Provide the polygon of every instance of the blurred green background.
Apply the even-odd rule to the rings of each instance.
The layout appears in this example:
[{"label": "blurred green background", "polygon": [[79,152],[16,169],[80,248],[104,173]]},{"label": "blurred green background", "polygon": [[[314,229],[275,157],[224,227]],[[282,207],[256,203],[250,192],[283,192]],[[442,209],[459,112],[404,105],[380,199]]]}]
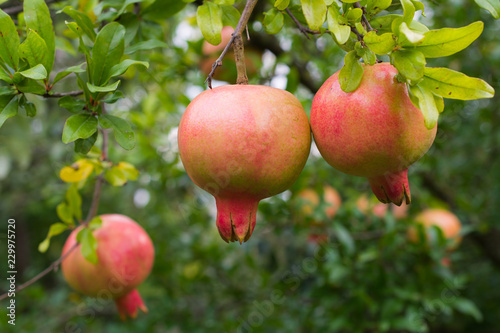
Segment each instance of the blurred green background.
[{"label": "blurred green background", "polygon": [[[152,273],[139,289],[150,312],[122,323],[112,302],[87,298],[69,289],[58,270],[16,295],[16,326],[6,325],[6,301],[2,301],[0,311],[0,332],[191,332],[450,332],[500,333],[500,131],[499,98],[467,102],[447,100],[434,145],[422,159],[410,168],[409,177],[413,200],[406,218],[397,220],[389,209],[383,216],[360,212],[355,203],[363,193],[373,199],[367,180],[339,173],[322,160],[314,148],[301,176],[289,191],[260,202],[256,228],[250,241],[241,245],[221,241],[215,226],[215,203],[212,197],[195,186],[184,171],[178,155],[176,131],[181,116],[189,101],[206,88],[199,64],[202,59],[202,37],[195,23],[196,6],[202,2],[194,1],[166,20],[160,15],[142,18],[136,39],[158,37],[170,47],[139,53],[136,58],[150,62],[150,70],[139,68],[129,71],[120,88],[126,97],[108,108],[110,113],[127,118],[133,125],[138,145],[128,152],[111,142],[110,160],[131,162],[141,172],[138,180],[121,187],[104,186],[98,213],[121,213],[143,225],[155,244],[156,256]],[[77,159],[72,145],[61,144],[62,127],[69,113],[57,105],[57,101],[31,97],[39,111],[34,119],[21,115],[8,120],[0,130],[0,259],[0,293],[5,292],[7,218],[16,219],[18,284],[37,274],[58,258],[68,232],[53,239],[49,251],[43,255],[36,250],[52,223],[57,222],[56,206],[63,200],[67,185],[59,179],[59,170]],[[328,35],[306,39],[286,16],[284,29],[277,35],[266,35],[262,27],[263,12],[271,7],[274,1],[260,1],[250,22],[251,47],[263,53],[256,72],[249,76],[251,83],[282,87],[299,97],[308,114],[315,90],[342,66],[344,54]],[[431,28],[460,27],[481,19],[486,25],[482,36],[467,49],[447,58],[429,59],[428,66],[445,66],[485,80],[498,91],[500,72],[500,23],[470,0],[439,0],[425,3],[427,16],[420,19]],[[463,243],[450,255],[451,267],[439,264],[446,254],[444,242],[437,241],[428,248],[407,241],[405,232],[419,211],[436,207],[448,209],[458,216],[463,225]],[[320,192],[326,183],[336,189],[342,197],[343,204],[333,219],[326,218],[321,204],[310,216],[302,215],[297,193],[308,187]],[[83,61],[70,52],[76,41],[65,37],[65,14],[55,12],[66,4],[92,6],[100,1],[52,1],[53,16],[60,49],[56,55],[57,69]],[[82,190],[84,214],[90,204],[93,187],[91,183]],[[318,244],[311,235],[328,234],[328,242]],[[68,91],[78,89],[71,75],[65,82]],[[17,6],[20,1],[2,1],[1,8]],[[166,1],[164,10],[168,12],[171,1]],[[124,1],[115,1],[117,8]]]}]

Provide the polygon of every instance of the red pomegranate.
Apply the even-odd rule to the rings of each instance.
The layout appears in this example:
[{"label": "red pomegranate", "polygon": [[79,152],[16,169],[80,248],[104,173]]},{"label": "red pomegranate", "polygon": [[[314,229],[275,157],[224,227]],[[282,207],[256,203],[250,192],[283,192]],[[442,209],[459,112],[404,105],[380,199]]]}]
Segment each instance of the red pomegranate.
[{"label": "red pomegranate", "polygon": [[322,86],[314,97],[311,113],[311,127],[315,141],[322,156],[333,167],[345,173],[368,178],[373,192],[382,203],[392,202],[397,205],[401,205],[404,199],[408,205],[411,199],[407,175],[408,167],[425,154],[432,144],[436,134],[437,126],[430,130],[425,127],[422,112],[411,103],[406,85],[398,82],[396,78],[397,70],[387,62],[364,67],[364,73],[360,85],[354,92],[346,93],[341,90],[339,82],[339,71],[330,77]]},{"label": "red pomegranate", "polygon": [[[449,211],[444,209],[426,209],[416,216],[415,223],[423,225],[427,242],[431,237],[429,230],[432,226],[436,226],[441,229],[445,238],[451,240],[448,250],[454,250],[461,242],[461,232],[462,226],[460,221],[456,215]],[[407,230],[407,236],[410,241],[414,243],[418,243],[419,239],[418,231],[414,225]]]},{"label": "red pomegranate", "polygon": [[244,242],[249,239],[255,227],[257,207],[260,200],[277,194],[285,190],[294,183],[306,163],[311,143],[311,135],[307,116],[300,102],[289,92],[272,87],[253,85],[228,85],[204,91],[191,102],[183,115],[179,126],[178,139],[180,156],[186,171],[195,184],[213,195],[216,199],[217,211],[217,227],[223,240]]},{"label": "red pomegranate", "polygon": [[[135,318],[139,309],[147,313],[147,310],[136,287],[149,275],[154,261],[154,249],[151,239],[141,226],[128,217],[117,214],[101,215],[102,225],[93,234],[97,242],[97,253],[98,261],[95,265],[85,259],[79,249],[75,249],[63,261],[61,265],[64,278],[71,287],[87,296],[114,299],[120,315],[123,320],[128,316]],[[76,237],[82,226],[72,231],[65,244],[61,255],[63,255],[73,247],[76,242]]]}]

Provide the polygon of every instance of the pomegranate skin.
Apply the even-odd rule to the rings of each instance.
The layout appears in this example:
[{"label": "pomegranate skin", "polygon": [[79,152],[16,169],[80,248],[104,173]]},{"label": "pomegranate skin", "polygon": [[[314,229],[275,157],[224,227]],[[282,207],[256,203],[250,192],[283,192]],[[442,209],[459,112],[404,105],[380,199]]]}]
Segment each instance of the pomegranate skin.
[{"label": "pomegranate skin", "polygon": [[407,175],[407,168],[426,153],[433,143],[437,130],[437,126],[430,130],[425,127],[423,113],[410,102],[406,85],[396,80],[397,69],[387,63],[382,63],[364,67],[364,73],[360,85],[354,92],[346,93],[341,90],[339,80],[339,71],[330,77],[322,86],[314,97],[311,113],[311,127],[315,141],[322,156],[332,166],[342,172],[357,176],[367,177],[374,193],[381,202],[401,205],[404,199],[408,205],[411,199]]},{"label": "pomegranate skin", "polygon": [[[101,215],[102,224],[93,234],[97,242],[97,253],[98,261],[95,265],[85,259],[79,248],[72,251],[63,261],[61,265],[64,278],[72,288],[88,296],[114,299],[120,315],[124,319],[128,316],[135,318],[139,308],[145,312],[147,310],[136,288],[150,273],[154,259],[154,248],[151,240],[143,228],[131,219],[123,215],[115,214]],[[76,236],[82,227],[80,226],[70,234],[63,248],[62,255],[66,254],[76,243]]]},{"label": "pomegranate skin", "polygon": [[255,227],[257,207],[260,200],[282,192],[292,185],[298,177],[304,166],[310,151],[311,135],[307,116],[300,102],[289,92],[272,87],[252,85],[228,85],[205,91],[199,95],[190,103],[182,117],[179,127],[178,140],[180,156],[186,171],[195,184],[215,197],[217,206],[217,227],[223,240],[244,242],[249,239]]}]

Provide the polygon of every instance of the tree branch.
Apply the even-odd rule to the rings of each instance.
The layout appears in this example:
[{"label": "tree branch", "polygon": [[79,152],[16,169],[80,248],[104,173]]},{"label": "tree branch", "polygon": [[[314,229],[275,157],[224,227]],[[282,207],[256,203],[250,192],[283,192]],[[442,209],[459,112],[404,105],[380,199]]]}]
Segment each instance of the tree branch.
[{"label": "tree branch", "polygon": [[[61,263],[66,258],[81,245],[77,243],[72,247],[63,255],[44,270],[26,282],[21,285],[17,287],[15,291],[18,292],[28,287],[36,282],[53,271],[56,271]],[[83,227],[87,226],[89,222],[93,219],[97,212],[99,204],[101,191],[104,180],[102,174],[97,177],[92,200],[86,220],[82,224]],[[106,130],[102,130],[103,139],[102,152],[102,159],[107,161],[108,147],[108,133]],[[4,293],[6,294],[0,295],[0,301],[7,298],[9,293]]]},{"label": "tree branch", "polygon": [[46,98],[58,98],[66,96],[78,96],[83,94],[84,93],[83,90],[78,90],[80,91],[75,91],[59,93],[51,93],[47,92],[44,94],[40,96],[42,96]]},{"label": "tree branch", "polygon": [[[23,5],[17,5],[19,6],[7,7],[6,7],[2,9],[6,14],[11,15],[15,15],[20,13],[23,12]],[[59,2],[63,0],[46,0],[46,4],[49,5],[49,4]]]},{"label": "tree branch", "polygon": [[210,89],[212,89],[211,82],[214,74],[217,67],[222,66],[222,61],[224,57],[233,43],[236,36],[239,35],[241,36],[242,29],[246,28],[247,23],[258,0],[247,0],[247,2],[236,27],[233,33],[231,38],[219,57],[212,66],[212,69],[205,81]]},{"label": "tree branch", "polygon": [[[307,34],[322,34],[322,32],[320,31],[313,30],[301,24],[298,20],[289,9],[290,8],[286,8],[285,11],[295,23],[300,31],[309,39],[310,39],[309,35]],[[323,32],[326,33],[330,33],[332,32],[327,29]]]},{"label": "tree branch", "polygon": [[365,15],[366,13],[365,8],[361,6],[359,2],[357,2],[353,4],[354,9],[355,8],[359,8],[362,9],[363,12],[361,20],[363,25],[365,28],[367,32],[373,31],[376,29],[373,29]]}]

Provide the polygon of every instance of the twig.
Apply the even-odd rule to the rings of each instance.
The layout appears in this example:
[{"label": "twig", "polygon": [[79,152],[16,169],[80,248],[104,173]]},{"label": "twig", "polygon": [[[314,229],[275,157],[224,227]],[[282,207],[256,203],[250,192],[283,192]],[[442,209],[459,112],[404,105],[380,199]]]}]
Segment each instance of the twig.
[{"label": "twig", "polygon": [[356,27],[351,27],[351,31],[356,34],[356,35],[358,39],[358,41],[363,42],[363,36],[364,38],[363,34],[362,34],[358,31]]},{"label": "twig", "polygon": [[313,34],[315,32],[313,31],[307,27],[303,26],[293,14],[288,7],[285,10],[286,12],[295,23],[299,29],[306,37],[306,38],[310,39],[309,34],[309,33]]},{"label": "twig", "polygon": [[233,33],[231,38],[226,46],[217,60],[213,63],[211,72],[210,72],[205,81],[210,89],[213,89],[211,84],[214,73],[218,66],[222,66],[222,61],[224,57],[233,43],[236,36],[241,34],[242,29],[246,27],[251,14],[258,0],[247,0],[247,2],[236,27]]},{"label": "twig", "polygon": [[367,32],[373,31],[376,29],[373,29],[365,15],[366,13],[365,8],[361,6],[359,2],[357,2],[353,4],[354,9],[355,8],[359,8],[362,9],[363,12],[361,20],[362,20],[362,23],[365,28]]},{"label": "twig", "polygon": [[[76,243],[63,255],[44,270],[26,282],[21,285],[17,287],[15,291],[18,292],[24,289],[33,284],[51,272],[57,270],[57,269],[64,259],[68,257],[73,251],[79,247],[79,243]],[[104,178],[100,174],[97,179],[91,204],[86,220],[82,224],[82,226],[86,226],[93,218],[96,215],[99,204],[100,199],[100,195]],[[108,142],[108,134],[106,130],[103,130],[102,133],[103,137],[102,158],[103,160],[107,160]],[[6,294],[0,295],[0,301],[7,298],[9,293],[4,293]]]},{"label": "twig", "polygon": [[[6,14],[11,15],[15,15],[20,13],[23,12],[23,5],[17,5],[19,6],[10,7],[3,9],[2,9]],[[54,3],[62,1],[63,0],[47,0],[46,3],[48,5],[52,3]]]},{"label": "twig", "polygon": [[48,93],[48,92],[42,95],[43,97],[48,98],[58,98],[66,96],[78,96],[83,94],[84,92],[81,90],[77,91],[75,91],[59,93]]},{"label": "twig", "polygon": [[[55,271],[64,259],[76,249],[79,245],[79,243],[77,243],[72,247],[63,255],[58,259],[51,264],[51,265],[28,281],[17,287],[15,290],[17,292],[22,290],[41,279],[43,277],[48,274],[52,271],[54,270]],[[9,293],[4,293],[6,294],[0,295],[0,301],[5,299],[7,298]]]}]

